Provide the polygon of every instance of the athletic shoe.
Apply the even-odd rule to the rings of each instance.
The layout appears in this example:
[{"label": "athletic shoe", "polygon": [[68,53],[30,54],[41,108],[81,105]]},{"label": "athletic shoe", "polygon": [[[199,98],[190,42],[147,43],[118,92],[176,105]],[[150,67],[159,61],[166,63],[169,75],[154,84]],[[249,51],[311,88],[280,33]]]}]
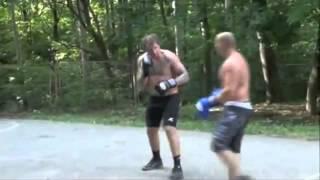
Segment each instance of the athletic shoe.
[{"label": "athletic shoe", "polygon": [[155,160],[157,159],[151,159],[150,162],[149,162],[141,169],[144,171],[154,170],[159,169],[163,169],[163,164],[161,159]]},{"label": "athletic shoe", "polygon": [[247,175],[241,175],[239,176],[238,176],[234,179],[237,180],[255,180],[253,178]]},{"label": "athletic shoe", "polygon": [[182,168],[181,166],[177,166],[179,167],[174,167],[172,170],[171,177],[170,175],[170,180],[183,180],[184,178]]}]

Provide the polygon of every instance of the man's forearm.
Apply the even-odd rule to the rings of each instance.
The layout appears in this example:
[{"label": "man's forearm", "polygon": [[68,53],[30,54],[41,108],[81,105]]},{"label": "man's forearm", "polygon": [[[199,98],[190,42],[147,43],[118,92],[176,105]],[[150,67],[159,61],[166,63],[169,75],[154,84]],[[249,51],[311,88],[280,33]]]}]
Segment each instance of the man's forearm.
[{"label": "man's forearm", "polygon": [[181,85],[186,84],[189,80],[190,79],[189,74],[187,71],[185,71],[177,77],[176,76],[175,80],[178,86]]},{"label": "man's forearm", "polygon": [[230,97],[230,92],[232,92],[228,89],[223,89],[221,95],[220,94],[217,98],[217,101],[222,104],[226,102],[227,100],[228,102],[228,97]]}]

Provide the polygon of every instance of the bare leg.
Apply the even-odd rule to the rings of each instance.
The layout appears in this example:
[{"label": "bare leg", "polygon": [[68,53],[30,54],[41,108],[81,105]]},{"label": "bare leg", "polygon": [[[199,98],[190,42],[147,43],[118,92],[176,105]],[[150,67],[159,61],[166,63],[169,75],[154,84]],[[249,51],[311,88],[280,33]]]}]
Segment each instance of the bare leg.
[{"label": "bare leg", "polygon": [[160,155],[160,150],[159,133],[159,128],[147,128],[147,133],[149,141],[150,146],[152,151],[153,156],[151,160],[141,169],[144,171],[154,170],[157,169],[161,169],[163,168],[163,164]]},{"label": "bare leg", "polygon": [[238,176],[240,175],[240,155],[237,153],[233,153],[233,152],[229,150],[225,150],[218,153],[217,154],[220,159],[227,167],[228,168],[229,180],[233,180]]},{"label": "bare leg", "polygon": [[154,152],[155,151],[159,151],[160,149],[159,131],[159,128],[147,128],[147,133],[149,141],[150,146],[152,151]]},{"label": "bare leg", "polygon": [[174,157],[180,155],[180,141],[178,132],[176,128],[171,126],[166,126],[165,129],[166,133],[170,146],[173,158]]},{"label": "bare leg", "polygon": [[174,164],[170,178],[172,180],[182,180],[183,178],[183,173],[180,161],[180,141],[178,132],[176,128],[176,127],[169,126],[165,126],[165,129],[166,133],[170,146],[173,158]]}]

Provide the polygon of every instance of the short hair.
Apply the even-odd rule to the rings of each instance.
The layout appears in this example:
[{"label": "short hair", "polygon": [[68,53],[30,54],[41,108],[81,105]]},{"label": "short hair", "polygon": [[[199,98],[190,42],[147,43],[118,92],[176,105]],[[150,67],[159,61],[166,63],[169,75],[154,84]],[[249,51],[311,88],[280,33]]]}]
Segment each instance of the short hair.
[{"label": "short hair", "polygon": [[155,43],[156,43],[160,45],[160,42],[158,36],[154,33],[150,34],[149,34],[143,37],[142,40],[142,46],[144,50],[146,50]]},{"label": "short hair", "polygon": [[231,45],[237,46],[236,45],[236,41],[234,36],[233,33],[229,32],[222,32],[218,34],[217,34],[215,38],[215,42],[219,41],[223,41],[229,43]]}]

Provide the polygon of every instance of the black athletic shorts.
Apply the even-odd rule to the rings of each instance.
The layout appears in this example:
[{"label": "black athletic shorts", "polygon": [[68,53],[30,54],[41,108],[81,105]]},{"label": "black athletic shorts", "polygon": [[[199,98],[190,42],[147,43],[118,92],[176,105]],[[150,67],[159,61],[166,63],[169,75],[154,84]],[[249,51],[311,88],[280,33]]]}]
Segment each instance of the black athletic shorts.
[{"label": "black athletic shorts", "polygon": [[211,145],[211,149],[215,152],[219,152],[225,150],[230,150],[234,152],[235,153],[240,153],[242,139],[244,134],[244,131],[249,119],[252,114],[253,110],[235,106],[225,106],[222,118],[217,124],[216,128],[214,132],[214,136]]},{"label": "black athletic shorts", "polygon": [[161,122],[163,119],[163,125],[166,126],[171,126],[176,127],[179,114],[179,108],[180,98],[178,94],[173,94],[175,95],[161,96],[151,96],[150,99],[149,104],[146,111],[146,123],[147,127],[160,127]]}]

